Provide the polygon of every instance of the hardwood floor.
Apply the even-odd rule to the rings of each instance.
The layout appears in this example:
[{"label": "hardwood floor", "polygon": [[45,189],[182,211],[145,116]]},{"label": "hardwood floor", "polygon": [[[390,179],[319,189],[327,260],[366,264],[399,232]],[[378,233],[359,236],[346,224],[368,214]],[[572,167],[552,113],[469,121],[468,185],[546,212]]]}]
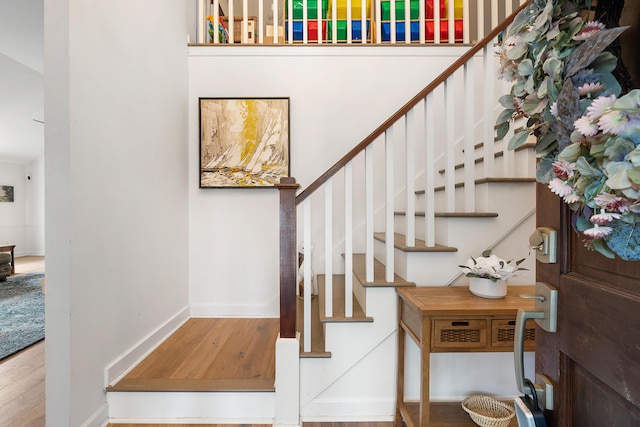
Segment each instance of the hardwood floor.
[{"label": "hardwood floor", "polygon": [[[0,427],[45,427],[45,372],[44,353],[45,345],[42,341],[18,353],[0,361]],[[174,358],[168,358],[174,375],[186,381],[174,383],[183,388],[189,382],[188,377],[196,374],[206,378],[198,387],[224,384],[230,375],[228,370],[223,373],[214,369],[216,363],[212,362],[204,365],[196,360],[189,366],[177,362],[182,358],[174,352]],[[273,388],[274,369],[271,358],[253,358],[250,350],[244,356],[243,372],[236,372],[232,375],[247,378],[244,386],[254,386],[262,384],[263,388]],[[250,349],[263,348],[266,344],[262,341],[277,334],[277,322],[271,319],[262,326],[253,323],[243,326],[245,331],[258,331],[250,341]],[[223,331],[221,336],[226,338],[214,341],[206,339],[207,351],[213,351],[220,357],[228,357],[230,353],[238,355],[241,350],[230,346],[223,350],[222,341],[234,342],[234,334],[242,333],[242,330],[235,332],[222,322],[218,322]],[[149,360],[148,364],[143,363],[131,372],[123,385],[134,388],[143,383],[145,379],[158,378],[158,372],[164,368],[156,366]],[[16,257],[16,274],[44,271],[45,265],[43,257]],[[144,424],[109,424],[110,427],[265,427],[265,424],[228,424],[208,425]],[[392,427],[392,422],[382,422],[340,423],[336,422],[306,422],[303,427]],[[190,322],[190,328],[202,332],[211,326],[203,322]],[[175,341],[185,340],[185,334],[181,336],[171,338]],[[210,321],[213,319],[196,319],[200,321]],[[167,358],[166,347],[162,356]],[[156,350],[161,351],[162,346]],[[250,358],[252,362],[246,363]],[[256,322],[252,319],[248,322]]]},{"label": "hardwood floor", "polygon": [[[215,425],[209,424],[196,424],[198,425],[190,424],[110,424],[106,427],[264,427],[270,425],[260,424],[216,424]],[[302,427],[393,427],[393,422],[305,422]]]},{"label": "hardwood floor", "polygon": [[[4,427],[45,427],[45,381],[44,340],[0,361],[0,425]],[[15,264],[16,274],[22,274],[32,272],[43,272],[45,266],[43,257],[31,257],[16,257]]]}]

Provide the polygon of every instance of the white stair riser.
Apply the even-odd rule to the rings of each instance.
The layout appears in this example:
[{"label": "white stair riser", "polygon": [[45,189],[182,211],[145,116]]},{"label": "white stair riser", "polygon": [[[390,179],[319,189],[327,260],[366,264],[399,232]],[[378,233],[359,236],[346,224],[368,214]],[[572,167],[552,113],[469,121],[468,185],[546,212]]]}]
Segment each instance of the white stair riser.
[{"label": "white stair riser", "polygon": [[[516,182],[510,183],[490,182],[487,182],[476,185],[475,192],[476,197],[475,206],[471,209],[465,209],[464,196],[464,187],[455,188],[455,210],[459,211],[496,212],[500,214],[501,207],[507,200],[510,206],[524,204],[531,207],[535,206],[535,184],[532,182]],[[435,201],[436,211],[446,210],[445,191],[437,191],[435,194]],[[425,211],[425,199],[424,194],[418,194],[416,201],[416,211]]]},{"label": "white stair riser", "polygon": [[[366,294],[367,314],[373,318],[374,322],[352,323],[325,323],[326,349],[332,353],[331,359],[301,359],[301,413],[303,420],[310,421],[328,419],[342,419],[348,415],[352,416],[346,421],[365,421],[367,414],[380,421],[390,421],[386,417],[393,413],[395,402],[395,364],[388,361],[395,360],[397,319],[396,305],[397,295],[394,288],[362,288]],[[354,288],[358,288],[360,284],[354,283]],[[358,419],[359,413],[364,419]]]},{"label": "white stair riser", "polygon": [[194,420],[202,424],[239,424],[244,423],[253,424],[269,424],[273,423],[275,411],[275,392],[108,392],[107,397],[110,421],[124,423],[147,423],[160,424],[187,423],[187,420]]},{"label": "white stair riser", "polygon": [[[531,155],[531,151],[528,149],[511,152],[506,156],[501,156],[494,158],[494,172],[489,176],[494,177],[508,176],[509,177],[535,177],[535,157]],[[485,166],[484,162],[474,163],[474,171],[476,179],[486,177],[485,170]],[[459,168],[454,170],[454,182],[462,182],[464,179],[465,168]],[[446,181],[446,173],[437,173],[434,185],[439,186],[444,185]],[[480,158],[483,153],[477,153],[474,158]],[[460,158],[456,164],[462,163],[464,159]]]}]

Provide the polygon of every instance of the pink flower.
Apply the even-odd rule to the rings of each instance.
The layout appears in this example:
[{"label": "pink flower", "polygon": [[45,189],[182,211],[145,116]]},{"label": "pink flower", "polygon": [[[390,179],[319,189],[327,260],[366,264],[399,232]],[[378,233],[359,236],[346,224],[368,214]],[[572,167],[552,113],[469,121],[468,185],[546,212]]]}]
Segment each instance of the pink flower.
[{"label": "pink flower", "polygon": [[590,120],[594,121],[599,118],[605,113],[610,110],[612,106],[616,101],[616,95],[612,95],[608,97],[602,96],[597,98],[593,100],[586,110],[586,115]]},{"label": "pink flower", "polygon": [[608,212],[604,212],[599,214],[595,214],[590,217],[590,221],[595,224],[601,225],[605,225],[611,222],[620,218],[621,214]]},{"label": "pink flower", "polygon": [[597,21],[592,21],[584,24],[581,30],[574,36],[573,35],[573,40],[585,40],[590,37],[605,29],[605,25]]},{"label": "pink flower", "polygon": [[566,196],[574,192],[573,187],[567,182],[559,178],[554,178],[549,182],[548,186],[552,192],[556,194],[561,197]]},{"label": "pink flower", "polygon": [[598,122],[598,126],[602,132],[616,135],[625,130],[629,122],[629,120],[627,116],[618,111],[611,111],[606,113],[600,118]]},{"label": "pink flower", "polygon": [[594,201],[598,206],[602,207],[608,211],[624,213],[628,211],[630,202],[626,199],[616,196],[610,193],[602,193],[594,197]]},{"label": "pink flower", "polygon": [[576,194],[574,192],[563,197],[563,201],[567,204],[571,204],[576,203],[580,201],[580,197]]},{"label": "pink flower", "polygon": [[553,171],[556,176],[564,180],[572,178],[576,169],[576,163],[572,163],[564,160],[558,160],[553,163]]},{"label": "pink flower", "polygon": [[575,129],[579,131],[582,135],[587,136],[595,136],[598,132],[598,124],[591,122],[587,116],[582,116],[574,122]]},{"label": "pink flower", "polygon": [[596,225],[595,227],[588,229],[583,231],[584,234],[589,237],[595,239],[599,239],[604,237],[610,234],[613,229],[611,227],[601,226]]},{"label": "pink flower", "polygon": [[577,90],[580,96],[583,96],[591,94],[602,90],[604,87],[602,84],[598,83],[586,83],[577,87]]}]

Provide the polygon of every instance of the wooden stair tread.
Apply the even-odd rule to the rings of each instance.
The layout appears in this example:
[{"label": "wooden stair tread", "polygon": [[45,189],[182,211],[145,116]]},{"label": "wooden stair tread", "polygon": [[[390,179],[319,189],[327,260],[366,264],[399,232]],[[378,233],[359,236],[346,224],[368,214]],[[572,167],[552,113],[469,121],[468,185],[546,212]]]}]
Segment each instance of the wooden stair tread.
[{"label": "wooden stair tread", "polygon": [[191,318],[163,342],[120,380],[114,385],[107,387],[107,391],[132,392],[184,391],[203,392],[230,391],[273,391],[275,386],[275,346],[280,326],[279,318]]},{"label": "wooden stair tread", "polygon": [[311,332],[312,336],[311,341],[311,351],[307,352],[304,351],[304,330],[303,326],[304,322],[304,299],[301,297],[297,297],[297,330],[300,334],[300,358],[330,358],[332,353],[325,351],[325,344],[324,329],[319,317],[319,300],[318,296],[314,295],[311,301]]},{"label": "wooden stair tread", "polygon": [[[398,233],[394,233],[394,247],[405,252],[457,252],[458,248],[437,244],[432,247],[428,247],[423,240],[415,238],[415,247],[410,247],[406,246],[406,237],[403,235]],[[386,242],[386,234],[382,232],[378,233],[374,233],[374,238],[384,243]]]},{"label": "wooden stair tread", "polygon": [[355,297],[353,299],[353,317],[346,317],[345,312],[345,275],[332,275],[333,286],[332,301],[333,315],[329,317],[325,316],[325,289],[326,279],[324,274],[320,274],[316,276],[318,283],[320,322],[372,322],[373,318],[366,316],[365,312]]},{"label": "wooden stair tread", "polygon": [[[492,218],[498,216],[498,212],[435,212],[435,217],[448,218]],[[419,217],[424,217],[426,212],[422,211],[418,211],[413,214]],[[405,216],[406,212],[398,211],[393,213],[394,215]]]},{"label": "wooden stair tread", "polygon": [[[506,178],[498,177],[490,177],[488,178],[480,178],[475,180],[474,182],[476,185],[488,183],[535,183],[537,178],[531,177],[510,177]],[[464,187],[464,183],[460,182],[454,184],[455,188],[460,188]],[[436,191],[443,191],[445,188],[445,186],[439,186],[434,189]],[[416,190],[415,193],[417,195],[425,193],[425,190]]]},{"label": "wooden stair tread", "polygon": [[387,282],[385,279],[385,268],[384,264],[374,258],[374,278],[373,282],[366,282],[366,258],[365,254],[353,254],[353,271],[356,278],[363,287],[410,287],[415,286],[415,283],[407,281],[396,274],[394,276],[394,282]]}]

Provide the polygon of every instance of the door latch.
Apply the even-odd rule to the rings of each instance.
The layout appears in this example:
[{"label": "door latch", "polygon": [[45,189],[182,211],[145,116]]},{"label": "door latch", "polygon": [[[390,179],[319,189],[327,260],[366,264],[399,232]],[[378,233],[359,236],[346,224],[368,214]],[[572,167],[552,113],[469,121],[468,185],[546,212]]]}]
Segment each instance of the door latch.
[{"label": "door latch", "polygon": [[529,236],[529,248],[535,250],[537,262],[545,263],[557,263],[557,231],[548,227],[539,227]]}]

